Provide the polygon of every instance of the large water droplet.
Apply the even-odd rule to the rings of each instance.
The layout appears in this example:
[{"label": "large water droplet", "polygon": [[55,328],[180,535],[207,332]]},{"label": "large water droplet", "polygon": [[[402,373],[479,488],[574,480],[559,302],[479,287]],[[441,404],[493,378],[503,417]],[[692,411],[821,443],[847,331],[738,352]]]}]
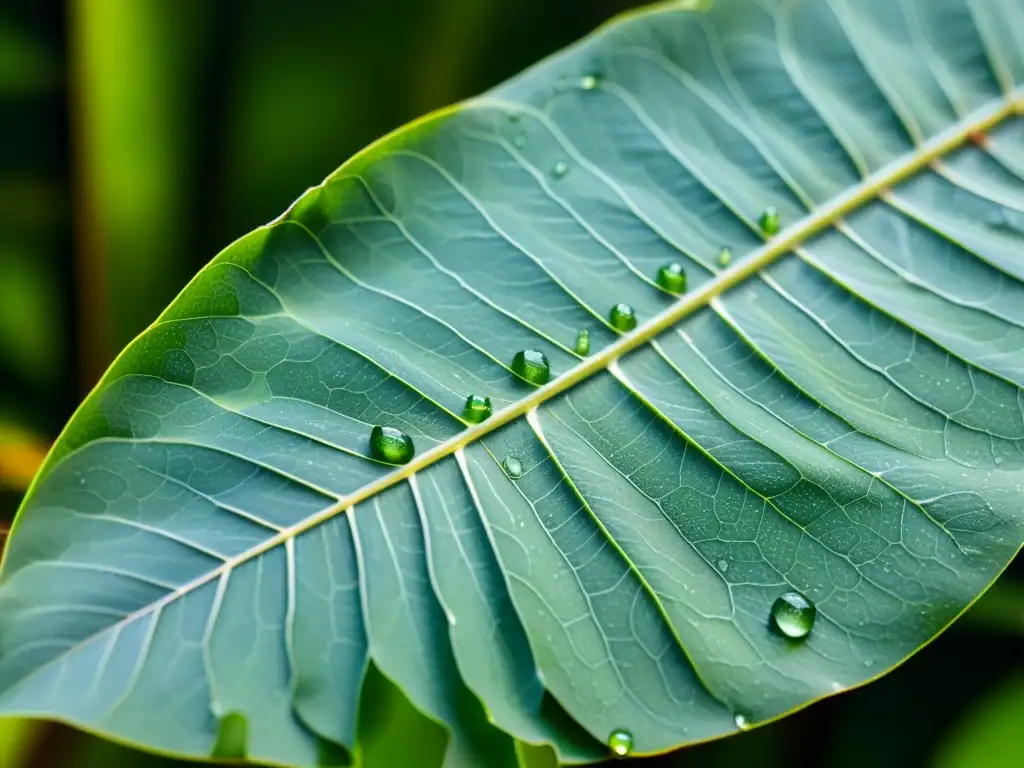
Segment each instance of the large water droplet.
[{"label": "large water droplet", "polygon": [[575,353],[584,357],[590,353],[590,335],[588,329],[581,329],[578,333],[575,342]]},{"label": "large water droplet", "polygon": [[633,736],[628,730],[622,729],[617,729],[612,731],[608,738],[608,746],[615,755],[621,757],[627,756],[632,753],[634,744]]},{"label": "large water droplet", "polygon": [[406,433],[391,427],[373,426],[370,437],[370,447],[372,456],[377,459],[392,464],[403,464],[411,460],[415,452],[413,441]]},{"label": "large water droplet", "polygon": [[635,329],[637,325],[637,321],[634,309],[628,304],[624,303],[620,303],[613,306],[609,314],[609,320],[611,325],[616,329],[620,331],[627,332]]},{"label": "large water droplet", "polygon": [[731,263],[732,256],[731,249],[725,246],[723,246],[717,254],[717,262],[720,267],[725,268]]},{"label": "large water droplet", "polygon": [[767,207],[762,213],[758,222],[763,233],[769,236],[773,236],[779,232],[780,226],[779,214],[774,207]]},{"label": "large water droplet", "polygon": [[791,591],[785,593],[776,599],[771,609],[771,618],[775,628],[782,634],[793,639],[804,639],[809,633],[814,623],[816,615],[816,607],[800,593]]},{"label": "large water droplet", "polygon": [[476,395],[468,396],[463,409],[463,419],[468,422],[476,424],[480,423],[488,418],[492,415],[492,405],[489,397]]},{"label": "large water droplet", "polygon": [[523,474],[523,467],[521,461],[515,457],[510,455],[505,457],[502,463],[502,467],[508,476],[513,479],[519,479]]},{"label": "large water droplet", "polygon": [[545,355],[539,351],[527,349],[516,353],[513,359],[511,367],[514,373],[524,380],[537,385],[542,385],[548,382],[550,378],[550,368],[549,363]]},{"label": "large water droplet", "polygon": [[559,160],[555,164],[552,170],[552,174],[557,180],[562,178],[569,172],[569,165],[564,161]]},{"label": "large water droplet", "polygon": [[657,276],[657,282],[659,286],[669,292],[678,294],[684,292],[687,287],[687,280],[684,268],[679,263],[672,263],[662,266],[659,270]]},{"label": "large water droplet", "polygon": [[580,88],[585,91],[589,91],[594,90],[597,86],[600,78],[594,74],[587,74],[580,79]]}]

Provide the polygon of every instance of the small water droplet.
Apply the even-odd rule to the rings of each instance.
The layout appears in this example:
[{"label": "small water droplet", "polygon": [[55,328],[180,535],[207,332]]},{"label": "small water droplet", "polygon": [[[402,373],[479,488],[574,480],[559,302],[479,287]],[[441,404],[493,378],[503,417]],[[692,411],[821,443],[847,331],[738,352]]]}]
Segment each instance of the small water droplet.
[{"label": "small water droplet", "polygon": [[519,479],[523,473],[523,467],[521,462],[518,458],[511,456],[506,456],[502,463],[502,467],[508,476],[513,479]]},{"label": "small water droplet", "polygon": [[746,716],[740,713],[736,713],[734,717],[734,721],[737,728],[741,730],[748,730],[751,726]]},{"label": "small water droplet", "polygon": [[552,170],[552,175],[557,179],[563,178],[568,172],[569,168],[566,162],[561,160],[556,162]]},{"label": "small water droplet", "polygon": [[628,304],[624,303],[620,303],[613,306],[609,314],[609,320],[611,325],[617,330],[625,332],[631,331],[637,327],[637,321],[634,309]]},{"label": "small water droplet", "polygon": [[732,256],[731,249],[725,246],[723,246],[717,254],[717,262],[720,267],[727,267],[731,262]]},{"label": "small water droplet", "polygon": [[580,88],[585,91],[589,91],[593,90],[597,87],[599,80],[598,76],[594,74],[587,74],[580,79]]},{"label": "small water droplet", "polygon": [[758,223],[763,233],[769,236],[773,236],[779,232],[780,226],[779,214],[774,207],[766,207],[759,218]]},{"label": "small water droplet", "polygon": [[785,593],[777,598],[771,608],[771,620],[776,630],[785,636],[792,639],[803,639],[809,634],[814,623],[816,615],[816,607],[799,592],[790,591]]},{"label": "small water droplet", "polygon": [[470,423],[477,424],[482,422],[492,415],[492,405],[489,397],[476,395],[468,396],[463,409],[463,419]]},{"label": "small water droplet", "polygon": [[632,753],[634,743],[632,734],[628,731],[624,729],[617,729],[612,731],[608,738],[608,746],[615,755],[621,757],[627,756]]},{"label": "small water droplet", "polygon": [[1003,462],[1003,458],[998,456],[994,458],[994,462],[997,466]]},{"label": "small water droplet", "polygon": [[513,359],[511,367],[514,373],[524,380],[537,385],[542,385],[548,382],[550,378],[550,368],[549,363],[545,355],[539,351],[527,349],[516,353]]},{"label": "small water droplet", "polygon": [[863,663],[865,667],[871,668],[874,664],[874,660],[872,659],[866,659]]},{"label": "small water droplet", "polygon": [[685,271],[682,265],[678,263],[669,263],[660,268],[657,275],[657,282],[660,287],[667,291],[677,294],[685,292],[687,285],[687,280]]},{"label": "small water droplet", "polygon": [[513,145],[517,148],[522,148],[526,146],[527,140],[525,134],[518,134],[513,137]]},{"label": "small water droplet", "polygon": [[717,564],[719,570],[723,572],[727,571],[729,567],[729,564],[725,559],[720,559]]},{"label": "small water droplet", "polygon": [[370,437],[370,445],[371,455],[378,460],[393,464],[405,464],[413,457],[415,451],[412,439],[406,433],[391,427],[373,426]]},{"label": "small water droplet", "polygon": [[575,353],[584,357],[590,353],[590,335],[588,329],[581,329],[578,333],[575,342]]}]

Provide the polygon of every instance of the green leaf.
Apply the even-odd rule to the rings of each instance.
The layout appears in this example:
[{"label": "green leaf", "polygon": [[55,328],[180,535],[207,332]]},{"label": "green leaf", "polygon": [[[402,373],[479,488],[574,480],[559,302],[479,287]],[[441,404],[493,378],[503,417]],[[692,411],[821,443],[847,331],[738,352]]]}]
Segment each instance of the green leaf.
[{"label": "green leaf", "polygon": [[[221,713],[245,716],[247,758],[268,764],[317,765],[328,741],[359,757],[356,721],[368,666],[447,732],[446,765],[515,765],[523,744],[552,745],[565,764],[598,760],[612,731],[628,729],[637,755],[732,734],[876,677],[903,661],[959,616],[1022,546],[1024,322],[1023,10],[1017,0],[731,1],[706,8],[678,2],[626,17],[484,96],[420,120],[362,152],[278,219],[228,247],[119,359],[69,424],[21,508],[0,578],[0,713],[56,718],[155,749],[198,757],[215,751]],[[792,641],[769,629],[770,606],[791,590],[815,603],[816,619],[807,640]],[[410,435],[418,453],[399,468],[372,459],[368,435],[376,424]],[[513,355],[527,348],[547,356],[553,378],[538,388],[512,374]],[[468,395],[489,396],[495,415],[471,428],[459,418]],[[658,286],[658,270],[671,262],[684,267],[689,292],[680,297]],[[576,355],[575,339],[589,329],[589,356]]]}]

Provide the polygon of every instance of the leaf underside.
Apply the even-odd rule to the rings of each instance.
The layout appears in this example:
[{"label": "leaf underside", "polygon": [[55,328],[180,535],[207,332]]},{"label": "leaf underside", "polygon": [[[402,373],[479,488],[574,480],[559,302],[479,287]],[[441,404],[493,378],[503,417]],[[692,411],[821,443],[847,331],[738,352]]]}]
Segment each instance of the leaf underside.
[{"label": "leaf underside", "polygon": [[[723,0],[709,9],[667,5],[625,18],[480,98],[423,119],[361,153],[274,222],[226,248],[115,364],[66,429],[21,509],[0,576],[0,713],[56,718],[152,749],[199,757],[230,747],[258,762],[312,767],[331,743],[355,751],[360,691],[370,663],[449,733],[446,765],[515,765],[513,741],[553,745],[564,763],[596,761],[614,729],[630,730],[637,754],[665,751],[768,720],[889,671],[947,626],[1002,570],[1024,541],[1020,501],[1024,470],[1024,2],[1013,0]],[[768,630],[769,606],[790,589],[815,603],[817,620],[807,641],[793,644]],[[410,434],[418,457],[398,470],[369,458],[368,433],[378,423]],[[515,351],[540,349],[552,363],[553,383],[536,390],[508,370]],[[459,415],[468,394],[489,395],[497,413],[469,431]],[[658,288],[654,275],[670,261],[685,267],[690,291],[681,299]],[[616,302],[635,306],[641,327],[622,336],[606,320]],[[783,232],[766,241],[757,220],[769,205],[779,212]],[[589,328],[592,354],[583,360],[573,350],[578,329]],[[500,465],[513,455],[524,474],[512,480]]]}]

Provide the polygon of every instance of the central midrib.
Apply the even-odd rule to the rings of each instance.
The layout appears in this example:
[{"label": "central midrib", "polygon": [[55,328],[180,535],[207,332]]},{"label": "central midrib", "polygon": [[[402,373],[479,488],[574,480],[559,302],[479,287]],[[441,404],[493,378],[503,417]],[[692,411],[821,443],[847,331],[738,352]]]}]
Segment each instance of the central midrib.
[{"label": "central midrib", "polygon": [[1004,98],[983,107],[924,143],[911,153],[882,168],[845,193],[786,228],[748,256],[693,293],[686,296],[636,329],[515,403],[495,413],[484,422],[466,429],[443,443],[415,457],[409,462],[295,525],[282,530],[258,545],[224,562],[210,571],[83,640],[43,665],[41,669],[102,633],[130,622],[162,607],[267,551],[286,542],[427,468],[604,369],[630,351],[646,343],[719,295],[761,270],[811,236],[833,224],[882,192],[961,145],[973,134],[987,130],[1009,116],[1024,111],[1024,87],[1013,91]]}]

